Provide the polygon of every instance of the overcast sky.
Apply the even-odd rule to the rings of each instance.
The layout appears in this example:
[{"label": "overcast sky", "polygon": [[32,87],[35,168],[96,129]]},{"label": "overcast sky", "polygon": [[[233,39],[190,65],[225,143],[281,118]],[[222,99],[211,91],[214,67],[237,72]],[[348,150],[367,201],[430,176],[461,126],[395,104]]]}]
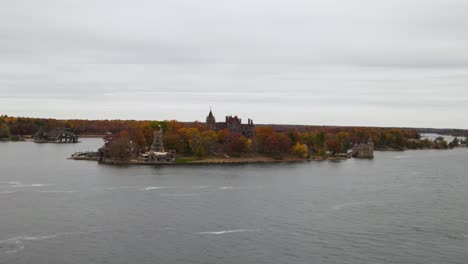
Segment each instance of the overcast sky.
[{"label": "overcast sky", "polygon": [[101,119],[174,119],[183,121],[204,120],[211,105],[218,120],[229,114],[237,114],[245,120],[252,118],[257,123],[271,123],[468,128],[468,1],[442,0],[325,0],[321,1],[305,0],[215,0],[195,1],[170,0],[164,1],[72,0],[0,0],[0,114],[39,117]]}]

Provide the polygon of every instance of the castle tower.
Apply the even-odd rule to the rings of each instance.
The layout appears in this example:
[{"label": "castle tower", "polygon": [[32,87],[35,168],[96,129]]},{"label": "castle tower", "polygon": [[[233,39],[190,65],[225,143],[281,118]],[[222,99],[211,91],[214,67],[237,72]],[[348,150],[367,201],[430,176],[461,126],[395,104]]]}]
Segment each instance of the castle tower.
[{"label": "castle tower", "polygon": [[210,110],[209,114],[206,119],[206,123],[209,129],[211,130],[215,130],[216,128],[216,121],[214,116],[211,110],[211,107]]},{"label": "castle tower", "polygon": [[163,132],[161,127],[160,126],[160,130],[155,130],[154,133],[153,142],[151,147],[151,151],[158,152],[166,152],[164,151],[163,138]]}]

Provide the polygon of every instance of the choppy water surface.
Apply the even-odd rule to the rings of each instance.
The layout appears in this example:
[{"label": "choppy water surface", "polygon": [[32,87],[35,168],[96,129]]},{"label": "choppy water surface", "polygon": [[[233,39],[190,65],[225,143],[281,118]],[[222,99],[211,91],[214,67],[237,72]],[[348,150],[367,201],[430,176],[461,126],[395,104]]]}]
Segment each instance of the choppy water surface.
[{"label": "choppy water surface", "polygon": [[100,140],[85,138],[83,143],[72,145],[21,143],[0,143],[0,263],[373,263],[468,263],[468,149],[434,151],[378,152],[374,160],[350,160],[343,162],[315,162],[299,164],[224,166],[142,167],[120,167],[104,166],[88,161],[75,161],[64,159],[74,151],[98,148]]}]

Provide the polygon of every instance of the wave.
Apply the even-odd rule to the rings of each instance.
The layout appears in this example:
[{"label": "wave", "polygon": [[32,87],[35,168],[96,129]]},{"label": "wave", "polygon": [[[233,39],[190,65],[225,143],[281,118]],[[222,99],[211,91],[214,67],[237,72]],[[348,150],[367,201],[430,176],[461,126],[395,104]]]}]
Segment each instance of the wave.
[{"label": "wave", "polygon": [[51,239],[56,238],[60,236],[71,235],[80,234],[80,232],[60,232],[62,233],[51,234],[53,235],[37,236],[38,237],[30,236],[22,236],[8,239],[0,241],[0,252],[7,253],[7,254],[12,253],[16,253],[22,251],[25,247],[24,242],[29,241],[37,241]]},{"label": "wave", "polygon": [[394,156],[391,158],[396,159],[411,158],[413,158],[413,156],[411,155],[396,155],[398,156]]},{"label": "wave", "polygon": [[365,201],[363,202],[352,202],[340,204],[336,205],[331,208],[333,210],[340,210],[347,207],[352,207],[357,206],[368,205],[373,204],[371,205],[376,205],[386,203],[382,201]]},{"label": "wave", "polygon": [[46,191],[38,191],[36,192],[43,193],[75,193],[78,191],[68,190],[48,190]]},{"label": "wave", "polygon": [[0,191],[0,194],[9,194],[19,192],[17,191]]},{"label": "wave", "polygon": [[260,189],[264,188],[260,186],[248,187],[242,187],[226,186],[222,186],[217,188],[220,190],[234,190],[239,189],[237,190],[244,189]]},{"label": "wave", "polygon": [[259,231],[257,230],[241,229],[238,229],[234,230],[230,230],[216,231],[198,232],[198,234],[207,235],[218,235],[234,233],[252,232]]},{"label": "wave", "polygon": [[200,189],[207,188],[210,186],[194,186],[191,188]]},{"label": "wave", "polygon": [[143,188],[140,190],[145,191],[153,190],[162,189],[166,189],[171,187],[163,186],[149,186],[144,188]]},{"label": "wave", "polygon": [[[78,191],[68,190],[43,190],[39,191],[21,191],[22,192],[27,192],[44,193],[75,193]],[[21,192],[16,190],[14,191],[0,191],[0,194],[9,194]]]},{"label": "wave", "polygon": [[220,187],[217,189],[223,190],[234,189],[234,187],[230,186],[222,186],[224,187]]},{"label": "wave", "polygon": [[14,181],[10,181],[12,182],[8,182],[8,186],[2,186],[5,187],[19,188],[30,187],[40,187],[49,186],[53,186],[53,184],[33,183],[35,184],[24,184],[20,182]]},{"label": "wave", "polygon": [[190,196],[196,196],[201,194],[198,193],[183,193],[179,194],[175,193],[174,194],[168,193],[163,193],[159,195],[162,196],[175,197]]},{"label": "wave", "polygon": [[108,187],[103,189],[106,190],[115,190],[130,189],[135,189],[140,187],[130,186],[115,186],[113,187]]}]

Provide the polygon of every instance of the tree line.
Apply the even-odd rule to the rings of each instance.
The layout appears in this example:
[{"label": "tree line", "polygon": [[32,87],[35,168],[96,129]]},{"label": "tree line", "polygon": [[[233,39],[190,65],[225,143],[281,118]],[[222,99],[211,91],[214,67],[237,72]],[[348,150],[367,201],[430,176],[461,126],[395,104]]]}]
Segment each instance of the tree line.
[{"label": "tree line", "polygon": [[281,159],[288,155],[292,155],[303,158],[307,158],[311,156],[331,156],[346,152],[355,144],[366,142],[371,139],[377,147],[389,147],[402,150],[409,147],[418,148],[415,144],[410,145],[410,141],[419,141],[420,136],[415,130],[374,128],[353,128],[338,130],[334,128],[311,128],[305,131],[299,131],[295,129],[284,131],[275,130],[272,126],[256,126],[255,137],[249,138],[237,133],[232,133],[227,129],[216,131],[211,130],[203,123],[194,122],[190,124],[173,121],[156,121],[148,123],[142,123],[106,137],[105,144],[110,158],[123,159],[138,155],[149,150],[153,139],[152,133],[157,129],[162,128],[164,145],[166,150],[176,150],[178,157],[191,157],[200,158],[226,155],[239,157],[259,154]]},{"label": "tree line", "polygon": [[[52,128],[68,128],[79,134],[107,135],[105,138],[106,146],[113,148],[112,153],[125,157],[139,154],[149,150],[153,139],[153,133],[155,129],[163,128],[165,148],[176,150],[178,156],[191,156],[200,158],[213,155],[220,155],[239,156],[257,153],[281,158],[286,155],[293,155],[306,158],[310,155],[333,155],[346,152],[356,143],[367,142],[370,138],[377,148],[386,149],[390,148],[398,150],[409,149],[436,148],[447,148],[456,143],[437,139],[432,141],[427,139],[421,141],[420,134],[414,129],[363,127],[309,127],[305,126],[300,130],[295,128],[281,129],[276,129],[272,126],[262,125],[257,125],[254,137],[248,138],[236,133],[231,133],[228,129],[217,131],[209,130],[205,124],[198,122],[186,123],[175,121],[98,120],[62,120],[0,116],[0,138],[17,137],[34,134],[41,127]],[[457,145],[465,143],[462,141],[456,141]]]}]

